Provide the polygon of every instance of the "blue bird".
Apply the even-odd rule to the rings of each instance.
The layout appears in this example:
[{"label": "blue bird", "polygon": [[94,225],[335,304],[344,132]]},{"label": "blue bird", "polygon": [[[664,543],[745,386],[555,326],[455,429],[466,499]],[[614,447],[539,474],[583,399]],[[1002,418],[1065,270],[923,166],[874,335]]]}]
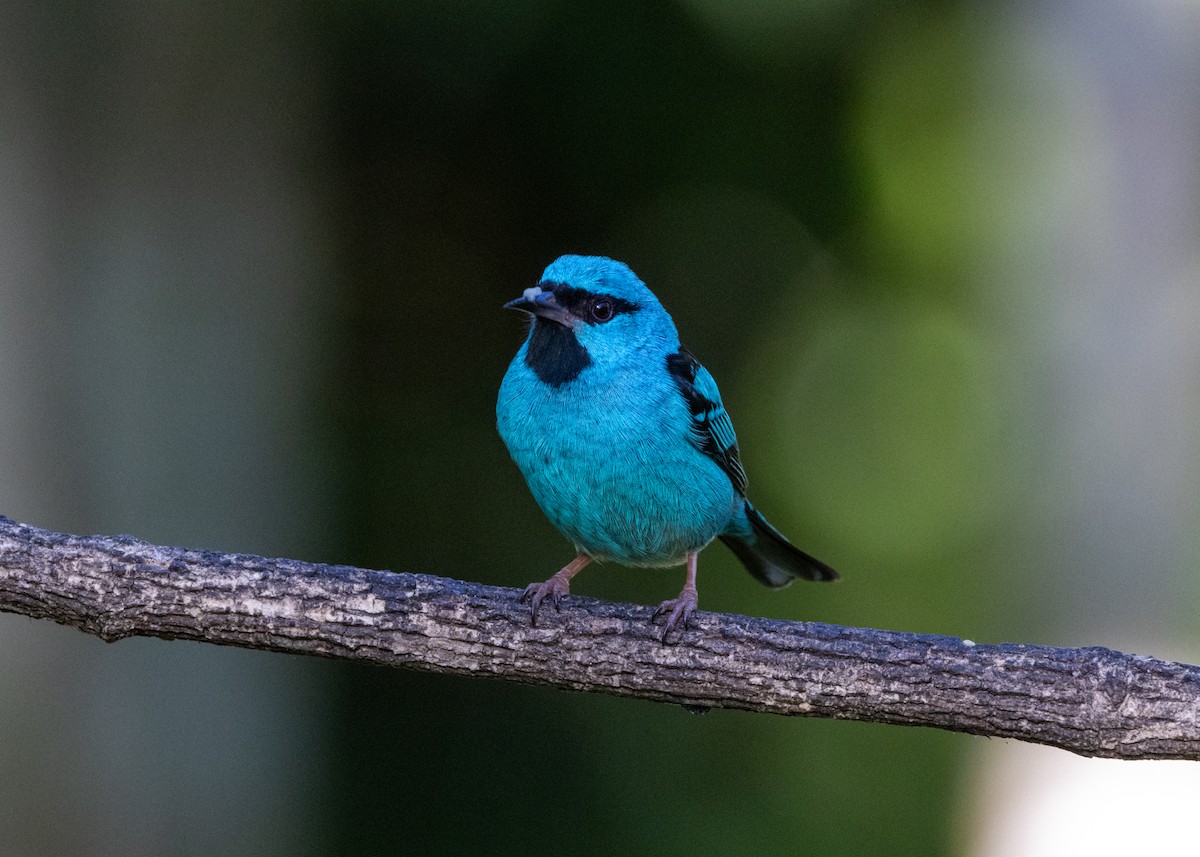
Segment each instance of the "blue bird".
[{"label": "blue bird", "polygon": [[653,617],[666,616],[663,640],[676,628],[684,629],[698,602],[696,579],[698,553],[716,537],[725,543],[758,581],[777,589],[797,578],[827,582],[839,577],[833,569],[791,545],[745,498],[747,479],[741,464],[735,432],[713,377],[680,343],[674,322],[655,296],[626,264],[608,258],[564,255],[545,268],[541,281],[504,307],[531,314],[529,335],[509,366],[500,388],[497,406],[498,431],[545,516],[576,547],[576,558],[544,582],[529,584],[520,600],[529,604],[532,622],[546,598],[558,609],[573,577],[593,560],[649,567],[686,565],[686,579],[679,597],[662,602]]}]

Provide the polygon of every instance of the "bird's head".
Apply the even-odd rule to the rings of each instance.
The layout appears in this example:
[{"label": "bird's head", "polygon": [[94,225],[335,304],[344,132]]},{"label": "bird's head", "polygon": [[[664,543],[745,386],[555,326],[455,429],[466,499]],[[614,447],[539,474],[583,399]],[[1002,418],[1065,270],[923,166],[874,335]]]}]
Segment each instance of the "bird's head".
[{"label": "bird's head", "polygon": [[574,379],[585,367],[618,365],[648,351],[678,349],[678,338],[672,321],[655,296],[626,264],[608,258],[567,255],[559,258],[546,268],[538,285],[526,289],[522,297],[507,303],[504,307],[531,313],[533,320],[525,362],[545,380],[562,379],[555,386]]}]

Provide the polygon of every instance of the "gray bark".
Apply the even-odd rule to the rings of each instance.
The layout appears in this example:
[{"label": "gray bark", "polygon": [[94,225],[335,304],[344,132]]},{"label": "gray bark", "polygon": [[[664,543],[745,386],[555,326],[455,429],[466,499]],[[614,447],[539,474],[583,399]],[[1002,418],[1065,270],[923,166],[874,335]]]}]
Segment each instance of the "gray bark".
[{"label": "gray bark", "polygon": [[133,636],[152,636],[364,661],[435,672],[482,676],[675,703],[694,710],[720,708],[924,726],[1053,745],[1090,757],[1200,759],[1200,667],[1093,647],[1074,649],[1014,644],[982,645],[953,638],[698,612],[686,632],[665,646],[651,620],[652,608],[571,596],[558,613],[545,604],[534,628],[516,590],[429,576],[152,545],[128,536],[76,536],[51,532],[0,518],[0,610],[67,624],[111,642]]}]

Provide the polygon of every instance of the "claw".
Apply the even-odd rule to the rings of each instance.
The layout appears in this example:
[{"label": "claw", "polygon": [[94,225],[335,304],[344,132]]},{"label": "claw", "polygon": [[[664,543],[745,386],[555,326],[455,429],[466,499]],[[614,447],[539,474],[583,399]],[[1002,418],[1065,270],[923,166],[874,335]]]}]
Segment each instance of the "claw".
[{"label": "claw", "polygon": [[556,611],[561,611],[562,598],[569,593],[569,583],[556,574],[545,581],[532,583],[525,589],[520,598],[520,603],[528,603],[530,608],[531,625],[536,626],[537,613],[542,604],[547,598]]},{"label": "claw", "polygon": [[678,597],[662,602],[652,615],[652,622],[664,614],[668,614],[661,641],[666,645],[670,633],[678,627],[681,633],[686,630],[689,617],[698,606],[698,595],[696,587],[697,559],[699,553],[694,551],[687,554],[687,572],[684,586]]},{"label": "claw", "polygon": [[562,599],[569,594],[569,580],[591,561],[590,557],[580,553],[572,562],[545,581],[532,583],[526,587],[519,599],[519,603],[528,603],[530,608],[531,626],[536,626],[537,613],[542,603],[548,598],[555,610],[560,612]]},{"label": "claw", "polygon": [[667,615],[662,637],[662,642],[667,644],[669,634],[678,628],[681,632],[686,631],[688,620],[698,604],[698,597],[696,592],[685,588],[677,598],[667,600],[661,603],[652,616],[652,621],[657,620],[660,616]]}]

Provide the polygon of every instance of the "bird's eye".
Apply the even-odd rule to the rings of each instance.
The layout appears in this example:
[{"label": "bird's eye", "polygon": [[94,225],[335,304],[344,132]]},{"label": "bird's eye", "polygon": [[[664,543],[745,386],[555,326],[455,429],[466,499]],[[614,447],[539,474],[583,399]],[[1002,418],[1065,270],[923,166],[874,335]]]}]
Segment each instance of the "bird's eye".
[{"label": "bird's eye", "polygon": [[615,308],[613,302],[607,299],[600,298],[594,300],[591,305],[590,312],[593,319],[599,323],[603,323],[612,319],[615,313]]}]

